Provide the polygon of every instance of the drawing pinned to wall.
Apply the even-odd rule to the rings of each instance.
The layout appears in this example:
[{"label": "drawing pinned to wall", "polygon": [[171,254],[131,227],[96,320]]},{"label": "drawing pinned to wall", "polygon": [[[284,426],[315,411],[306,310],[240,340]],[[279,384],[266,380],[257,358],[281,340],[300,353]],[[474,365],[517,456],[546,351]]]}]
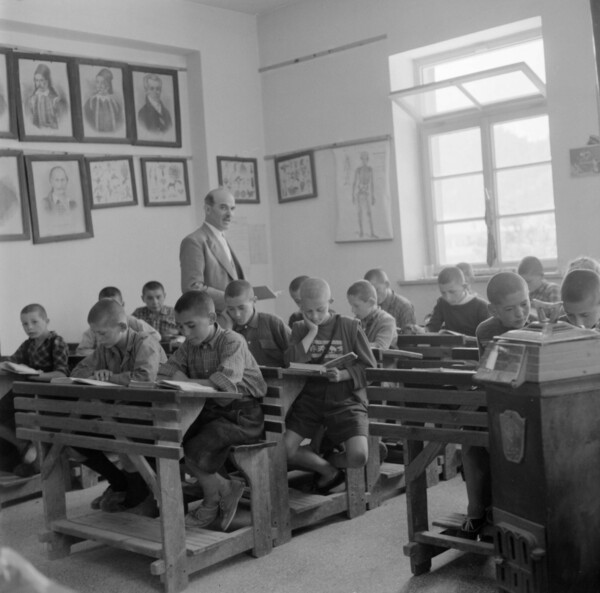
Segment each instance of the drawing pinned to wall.
[{"label": "drawing pinned to wall", "polygon": [[275,158],[276,179],[277,185],[279,203],[305,199],[317,196],[317,191],[313,151],[307,151],[300,153]]},{"label": "drawing pinned to wall", "polygon": [[186,159],[182,158],[140,158],[142,174],[144,206],[190,205],[190,194]]},{"label": "drawing pinned to wall", "polygon": [[217,156],[218,182],[229,189],[234,196],[237,204],[247,203],[250,204],[258,204],[260,201],[258,183],[257,159],[253,158],[245,158]]},{"label": "drawing pinned to wall", "polygon": [[391,221],[391,202],[389,186],[389,141],[382,141],[345,146],[333,149],[336,165],[336,185],[337,209],[336,242],[391,240],[393,236]]},{"label": "drawing pinned to wall", "polygon": [[571,177],[579,177],[591,175],[596,175],[600,174],[600,145],[590,145],[583,147],[570,150],[570,155]]},{"label": "drawing pinned to wall", "polygon": [[126,156],[116,157],[95,157],[86,159],[92,202],[92,209],[133,205],[137,204],[137,198],[135,186],[135,178],[133,172],[133,158]]}]

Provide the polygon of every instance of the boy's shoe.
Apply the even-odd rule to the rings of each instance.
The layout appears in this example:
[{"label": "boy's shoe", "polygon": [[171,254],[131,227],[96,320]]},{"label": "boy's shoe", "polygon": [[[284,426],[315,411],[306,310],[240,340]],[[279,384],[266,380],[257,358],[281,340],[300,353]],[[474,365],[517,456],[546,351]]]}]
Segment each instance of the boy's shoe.
[{"label": "boy's shoe", "polygon": [[333,477],[324,483],[319,485],[318,480],[315,487],[317,494],[325,495],[329,493],[332,489],[342,484],[345,480],[345,472],[338,468]]},{"label": "boy's shoe", "polygon": [[113,505],[122,503],[125,499],[126,495],[126,491],[115,491],[110,487],[108,487],[101,496],[93,500],[91,504],[91,508],[94,509],[106,510],[109,512],[115,512],[107,510],[113,506]]},{"label": "boy's shoe", "polygon": [[196,509],[189,512],[185,517],[185,523],[187,527],[205,528],[212,524],[217,519],[219,512],[219,503],[212,506],[206,506],[203,501]]},{"label": "boy's shoe", "polygon": [[148,517],[155,518],[159,516],[159,510],[158,505],[153,495],[152,494],[147,497],[142,502],[135,506],[124,510],[129,513]]},{"label": "boy's shoe", "polygon": [[235,515],[238,505],[243,493],[245,485],[241,480],[230,479],[230,489],[229,493],[221,498],[219,505],[221,519],[220,524],[220,528],[222,531],[226,531],[230,525]]},{"label": "boy's shoe", "polygon": [[30,463],[23,462],[17,465],[13,470],[13,474],[20,477],[30,477],[40,473],[40,467],[39,462],[37,459]]},{"label": "boy's shoe", "polygon": [[477,518],[465,517],[461,526],[461,535],[468,538],[475,539],[481,530],[487,523],[485,514],[481,517]]}]

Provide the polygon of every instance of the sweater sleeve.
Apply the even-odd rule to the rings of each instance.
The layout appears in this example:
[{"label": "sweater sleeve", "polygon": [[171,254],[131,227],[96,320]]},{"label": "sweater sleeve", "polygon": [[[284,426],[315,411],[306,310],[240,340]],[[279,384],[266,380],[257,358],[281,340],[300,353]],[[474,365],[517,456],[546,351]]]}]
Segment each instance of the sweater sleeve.
[{"label": "sweater sleeve", "polygon": [[353,329],[354,333],[354,341],[352,350],[359,357],[350,366],[346,367],[352,378],[354,385],[354,389],[359,389],[367,386],[365,368],[376,367],[376,362],[367,338],[363,330],[360,326],[357,319]]},{"label": "sweater sleeve", "polygon": [[441,298],[438,298],[433,310],[431,317],[425,329],[429,332],[438,332],[442,327],[444,321],[443,317],[442,308]]}]

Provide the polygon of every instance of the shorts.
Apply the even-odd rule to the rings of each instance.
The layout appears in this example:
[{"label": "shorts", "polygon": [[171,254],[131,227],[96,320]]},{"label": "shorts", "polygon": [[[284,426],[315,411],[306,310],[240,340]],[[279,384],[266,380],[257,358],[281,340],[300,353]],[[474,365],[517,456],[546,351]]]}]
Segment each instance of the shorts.
[{"label": "shorts", "polygon": [[286,428],[295,432],[304,438],[312,439],[320,426],[325,426],[327,430],[327,438],[335,445],[342,443],[352,437],[357,436],[368,436],[368,425],[367,404],[360,396],[355,394],[352,381],[345,381],[337,383],[325,381],[315,381],[309,380],[289,411],[286,421]]},{"label": "shorts", "polygon": [[264,416],[259,401],[252,399],[235,400],[227,406],[223,407],[212,401],[207,402],[198,417],[189,428],[183,439],[183,445],[185,456],[190,459],[199,469],[207,473],[215,473],[221,469],[226,461],[231,447],[233,446],[258,442],[264,432]]}]

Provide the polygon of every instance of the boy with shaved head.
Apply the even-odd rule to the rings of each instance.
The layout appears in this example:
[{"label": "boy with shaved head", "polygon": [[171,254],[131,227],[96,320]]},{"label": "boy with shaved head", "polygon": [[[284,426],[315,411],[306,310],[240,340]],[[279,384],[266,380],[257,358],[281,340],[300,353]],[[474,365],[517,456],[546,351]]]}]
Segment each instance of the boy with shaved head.
[{"label": "boy with shaved head", "polygon": [[576,269],[569,272],[564,279],[561,288],[561,294],[566,320],[573,325],[590,329],[599,329],[600,315],[600,277],[596,272],[586,269]]}]

